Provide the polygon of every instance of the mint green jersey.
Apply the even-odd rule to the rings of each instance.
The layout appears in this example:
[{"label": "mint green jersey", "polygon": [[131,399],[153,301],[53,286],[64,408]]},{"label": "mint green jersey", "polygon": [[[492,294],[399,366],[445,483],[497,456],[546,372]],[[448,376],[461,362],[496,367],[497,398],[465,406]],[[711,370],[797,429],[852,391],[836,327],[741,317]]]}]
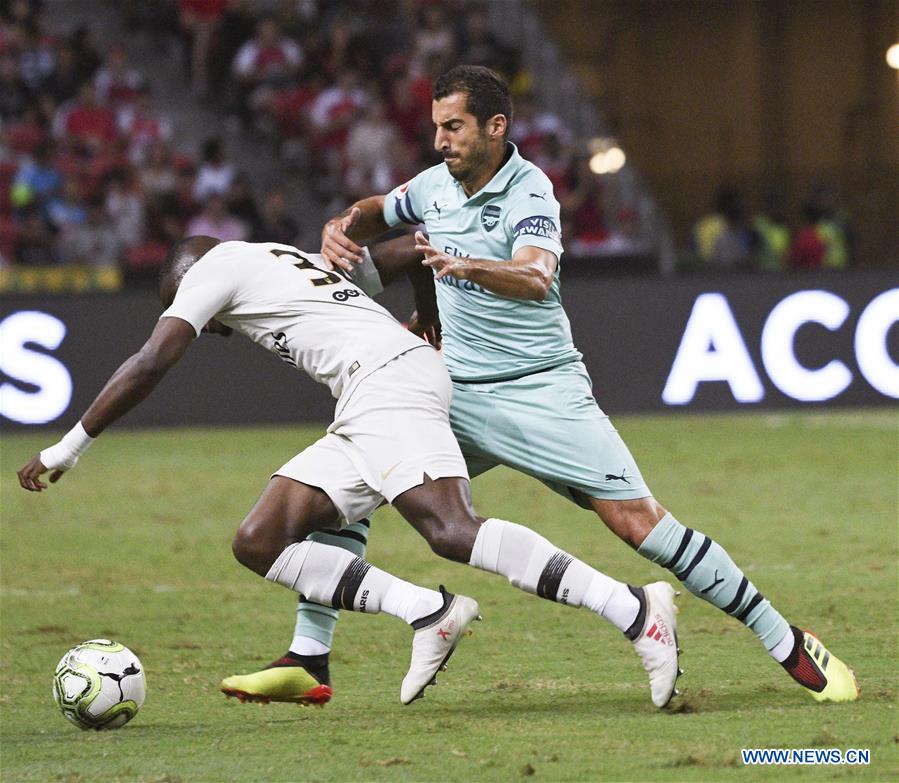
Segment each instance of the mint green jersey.
[{"label": "mint green jersey", "polygon": [[[386,195],[383,215],[389,226],[424,224],[432,246],[451,255],[496,260],[509,260],[520,247],[533,246],[548,250],[561,259],[560,210],[550,180],[538,168],[520,156],[514,144],[508,143],[508,156],[504,165],[480,192],[469,198],[443,163],[426,170]],[[518,377],[582,358],[573,344],[569,322],[561,303],[558,267],[547,296],[542,302],[501,297],[470,281],[447,276],[437,281],[436,289],[443,334],[444,359],[454,381],[489,381]]]}]

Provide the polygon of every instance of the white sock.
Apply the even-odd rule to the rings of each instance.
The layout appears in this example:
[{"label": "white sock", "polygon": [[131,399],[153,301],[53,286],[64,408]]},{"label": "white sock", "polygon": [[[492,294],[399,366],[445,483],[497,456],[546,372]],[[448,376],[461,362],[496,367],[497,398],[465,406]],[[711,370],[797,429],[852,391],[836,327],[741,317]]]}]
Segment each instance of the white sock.
[{"label": "white sock", "polygon": [[306,636],[295,636],[289,647],[289,651],[298,655],[309,656],[321,655],[329,653],[331,648],[327,645],[316,639]]},{"label": "white sock", "polygon": [[265,578],[302,594],[310,601],[341,608],[374,614],[382,610],[410,623],[436,611],[443,606],[443,599],[440,593],[398,579],[341,548],[306,540],[288,546],[273,564]]},{"label": "white sock", "polygon": [[499,519],[492,518],[485,521],[479,530],[471,555],[470,565],[507,577],[514,586],[544,598],[573,606],[585,606],[609,621],[623,632],[632,625],[640,609],[639,601],[628,589],[626,584],[614,580],[554,546],[551,542],[526,527]]},{"label": "white sock", "polygon": [[795,644],[795,637],[791,628],[781,640],[768,652],[777,662],[782,663],[787,659],[794,648]]},{"label": "white sock", "polygon": [[393,579],[381,598],[381,610],[400,618],[410,624],[441,609],[444,603],[440,593],[415,586],[397,578]]}]

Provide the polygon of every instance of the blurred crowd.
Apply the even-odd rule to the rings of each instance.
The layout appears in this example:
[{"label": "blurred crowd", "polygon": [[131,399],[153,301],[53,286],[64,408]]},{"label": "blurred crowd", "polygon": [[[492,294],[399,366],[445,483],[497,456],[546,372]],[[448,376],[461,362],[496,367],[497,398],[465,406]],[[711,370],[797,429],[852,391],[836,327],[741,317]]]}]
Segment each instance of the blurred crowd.
[{"label": "blurred crowd", "polygon": [[603,247],[636,248],[641,227],[633,198],[621,198],[622,188],[607,194],[602,179],[590,170],[584,140],[579,140],[556,113],[540,109],[533,95],[533,75],[524,67],[516,51],[499,40],[491,28],[489,1],[481,0],[304,0],[297,2],[250,2],[246,0],[179,0],[178,31],[184,38],[194,94],[200,98],[216,95],[232,124],[272,138],[280,158],[303,174],[315,195],[332,212],[359,198],[389,190],[440,160],[433,147],[431,96],[433,80],[457,63],[486,65],[507,78],[516,104],[511,136],[523,155],[549,175],[562,206],[563,228],[571,254],[590,255]]},{"label": "blurred crowd", "polygon": [[716,195],[712,211],[695,223],[687,264],[693,268],[730,271],[839,270],[847,268],[853,262],[854,234],[847,212],[838,205],[833,189],[825,185],[817,185],[807,194],[795,218],[789,217],[783,196],[775,191],[765,193],[759,210],[752,214],[748,212],[743,195],[736,189],[723,189]]},{"label": "blurred crowd", "polygon": [[[262,0],[177,0],[174,31],[183,39],[192,90],[195,97],[212,101],[229,114],[229,125],[269,136],[283,159],[311,175],[318,195],[346,199],[388,189],[436,160],[432,147],[431,86],[434,78],[459,61],[486,65],[503,73],[520,94],[529,81],[515,54],[491,33],[487,5],[469,0],[406,0],[266,2]],[[135,3],[132,7],[148,6],[148,15],[158,3]]]},{"label": "blurred crowd", "polygon": [[[543,110],[533,94],[533,76],[491,29],[489,4],[481,0],[125,0],[119,5],[128,33],[111,46],[100,47],[90,26],[80,26],[63,36],[46,33],[40,0],[0,0],[0,269],[102,269],[101,287],[154,278],[170,244],[186,234],[295,243],[313,218],[297,214],[295,194],[299,188],[324,214],[372,193],[383,193],[439,160],[433,148],[430,88],[438,75],[459,62],[488,65],[502,73],[511,83],[516,109],[511,136],[523,154],[549,175],[561,204],[567,252],[574,257],[648,253],[639,200],[626,175],[600,176],[592,171],[585,145],[557,114]],[[747,220],[737,194],[726,193],[696,226],[694,255],[702,264],[726,268],[841,266],[835,246],[837,219],[818,200],[805,217],[826,246],[820,264],[814,261],[817,246],[804,226],[791,238],[776,209]],[[221,132],[190,145],[191,155],[176,152],[176,129],[153,95],[161,85],[129,55],[129,41],[138,35],[179,53],[183,64],[182,100],[204,106],[222,119]],[[242,168],[228,155],[245,138],[269,140],[276,165],[286,173],[283,188],[261,187],[251,167]],[[850,254],[851,236],[843,232],[844,257]]]},{"label": "blurred crowd", "polygon": [[14,0],[4,5],[0,39],[0,267],[12,264],[34,270],[77,269],[91,273],[65,277],[47,277],[55,288],[116,288],[128,280],[154,279],[171,243],[189,232],[221,233],[223,238],[292,241],[298,232],[283,191],[269,189],[259,204],[251,195],[251,183],[224,156],[219,138],[206,139],[195,158],[174,152],[172,122],[155,107],[152,80],[129,60],[127,48],[119,44],[101,50],[90,27],[79,26],[66,36],[47,35],[42,25],[42,3]]}]

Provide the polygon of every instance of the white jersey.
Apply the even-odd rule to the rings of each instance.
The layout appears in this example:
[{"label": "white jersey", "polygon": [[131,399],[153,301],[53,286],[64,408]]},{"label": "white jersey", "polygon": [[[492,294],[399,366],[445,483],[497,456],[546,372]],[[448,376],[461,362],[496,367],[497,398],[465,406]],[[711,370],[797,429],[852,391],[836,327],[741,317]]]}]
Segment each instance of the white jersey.
[{"label": "white jersey", "polygon": [[[320,255],[305,253],[287,244],[228,241],[215,246],[197,261],[184,276],[172,304],[161,317],[178,317],[190,323],[198,334],[211,317],[279,355],[287,363],[308,373],[315,381],[327,384],[335,398],[346,396],[364,377],[404,352],[427,344],[401,326],[388,311],[373,301],[360,287],[343,275],[329,270]],[[366,262],[357,277],[362,285],[374,266],[366,253]]]}]

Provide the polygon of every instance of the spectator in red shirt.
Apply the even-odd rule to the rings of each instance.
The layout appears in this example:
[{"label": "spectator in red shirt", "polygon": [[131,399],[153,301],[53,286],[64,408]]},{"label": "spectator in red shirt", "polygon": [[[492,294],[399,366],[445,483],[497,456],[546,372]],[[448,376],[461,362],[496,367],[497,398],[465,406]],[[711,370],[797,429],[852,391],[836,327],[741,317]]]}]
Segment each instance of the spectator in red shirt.
[{"label": "spectator in red shirt", "polygon": [[317,136],[317,146],[329,156],[328,165],[334,170],[335,158],[341,158],[350,127],[362,116],[362,112],[368,103],[368,94],[358,85],[359,77],[355,71],[346,71],[341,74],[337,84],[323,90],[316,98],[312,105],[311,116]]},{"label": "spectator in red shirt", "polygon": [[149,87],[145,86],[137,94],[133,103],[120,109],[117,116],[118,125],[127,142],[127,151],[130,161],[135,164],[140,164],[145,160],[151,146],[159,141],[168,142],[172,135],[172,125],[169,119],[154,111]]},{"label": "spectator in red shirt", "polygon": [[789,250],[786,260],[787,267],[791,269],[819,269],[823,266],[823,262],[827,249],[826,244],[817,229],[818,224],[822,217],[822,211],[813,203],[809,202],[803,205],[802,210],[803,227],[796,234]]},{"label": "spectator in red shirt", "polygon": [[96,151],[116,141],[118,134],[115,117],[112,111],[98,103],[94,86],[88,82],[81,87],[77,101],[69,107],[61,107],[62,116],[57,128],[58,135],[69,138],[78,147],[89,152]]},{"label": "spectator in red shirt", "polygon": [[313,73],[302,85],[280,91],[274,94],[268,110],[274,121],[283,140],[287,140],[306,135],[309,131],[309,113],[311,106],[321,90],[321,78],[317,73]]},{"label": "spectator in red shirt", "polygon": [[275,88],[287,86],[296,75],[303,63],[303,52],[296,42],[282,35],[279,25],[274,19],[264,18],[258,24],[255,36],[238,50],[233,63],[233,71],[238,81],[238,109],[245,123],[249,124],[254,112],[271,102]]}]

